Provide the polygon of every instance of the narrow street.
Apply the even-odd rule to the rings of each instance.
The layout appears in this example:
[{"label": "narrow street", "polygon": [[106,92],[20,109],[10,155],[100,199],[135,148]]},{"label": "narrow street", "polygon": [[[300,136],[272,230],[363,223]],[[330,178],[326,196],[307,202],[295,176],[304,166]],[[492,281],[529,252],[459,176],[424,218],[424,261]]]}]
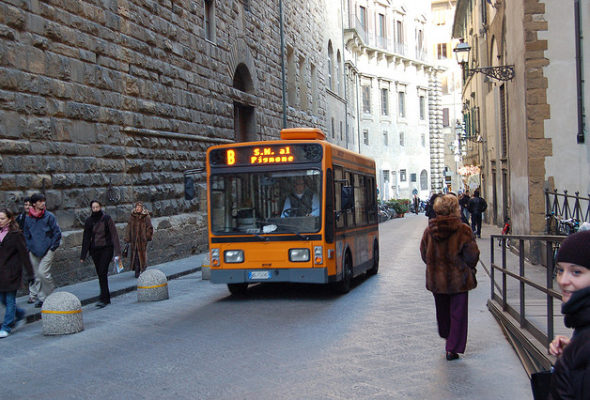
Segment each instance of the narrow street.
[{"label": "narrow street", "polygon": [[114,304],[99,310],[92,305],[84,307],[84,332],[58,337],[42,336],[41,322],[28,324],[0,342],[2,397],[8,399],[364,399],[532,399],[530,384],[522,366],[486,306],[490,283],[482,268],[478,270],[479,287],[470,293],[470,325],[466,354],[456,361],[445,361],[444,340],[438,338],[432,294],[424,289],[424,265],[420,259],[418,245],[427,220],[423,215],[408,216],[380,224],[381,264],[379,274],[370,278],[357,280],[351,292],[339,297],[325,288],[309,285],[252,286],[247,298],[232,298],[224,285],[215,285],[200,279],[200,273],[169,281],[170,300],[154,303],[138,303],[135,291],[112,299]]}]

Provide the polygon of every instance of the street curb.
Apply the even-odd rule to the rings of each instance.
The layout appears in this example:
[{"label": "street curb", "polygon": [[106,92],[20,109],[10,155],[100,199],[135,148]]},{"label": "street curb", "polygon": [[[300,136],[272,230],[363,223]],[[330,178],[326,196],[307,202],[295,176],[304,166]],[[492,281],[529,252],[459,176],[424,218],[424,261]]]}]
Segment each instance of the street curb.
[{"label": "street curb", "polygon": [[[201,271],[201,266],[196,267],[166,275],[167,280],[171,280],[187,275],[200,271]],[[111,297],[116,297],[137,290],[137,285],[133,285],[118,289],[110,292]],[[25,323],[31,323],[37,321],[41,319],[41,308],[39,308],[34,311],[26,315],[25,319]],[[99,299],[99,295],[95,295],[97,296],[88,297],[84,299],[80,299],[82,307],[97,302]]]}]

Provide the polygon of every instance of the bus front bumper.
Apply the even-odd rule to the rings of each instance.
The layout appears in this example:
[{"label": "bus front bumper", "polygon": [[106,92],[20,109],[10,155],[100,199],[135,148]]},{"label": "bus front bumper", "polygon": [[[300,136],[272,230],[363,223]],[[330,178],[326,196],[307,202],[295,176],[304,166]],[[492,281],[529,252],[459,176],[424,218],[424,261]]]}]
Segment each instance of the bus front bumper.
[{"label": "bus front bumper", "polygon": [[253,270],[245,269],[217,269],[211,268],[211,283],[249,283],[272,282],[286,282],[307,283],[324,284],[329,282],[326,268],[303,268],[275,269],[261,270],[257,269]]}]

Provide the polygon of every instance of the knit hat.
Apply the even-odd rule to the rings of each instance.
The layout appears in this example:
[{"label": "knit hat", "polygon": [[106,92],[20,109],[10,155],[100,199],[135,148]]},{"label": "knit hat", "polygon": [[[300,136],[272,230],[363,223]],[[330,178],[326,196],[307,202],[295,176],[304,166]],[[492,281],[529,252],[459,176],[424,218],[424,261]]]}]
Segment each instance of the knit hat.
[{"label": "knit hat", "polygon": [[557,257],[556,262],[563,262],[576,264],[584,267],[590,269],[590,231],[582,231],[569,236],[560,245]]}]

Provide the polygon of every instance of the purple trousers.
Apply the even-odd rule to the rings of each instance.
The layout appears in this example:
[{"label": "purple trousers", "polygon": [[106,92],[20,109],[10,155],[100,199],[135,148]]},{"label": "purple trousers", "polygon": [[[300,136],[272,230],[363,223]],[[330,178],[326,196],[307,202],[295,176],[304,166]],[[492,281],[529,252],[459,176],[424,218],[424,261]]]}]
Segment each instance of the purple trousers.
[{"label": "purple trousers", "polygon": [[453,294],[434,294],[436,309],[436,313],[439,335],[446,340],[446,351],[456,353],[464,353],[467,339],[468,323],[468,292]]}]

